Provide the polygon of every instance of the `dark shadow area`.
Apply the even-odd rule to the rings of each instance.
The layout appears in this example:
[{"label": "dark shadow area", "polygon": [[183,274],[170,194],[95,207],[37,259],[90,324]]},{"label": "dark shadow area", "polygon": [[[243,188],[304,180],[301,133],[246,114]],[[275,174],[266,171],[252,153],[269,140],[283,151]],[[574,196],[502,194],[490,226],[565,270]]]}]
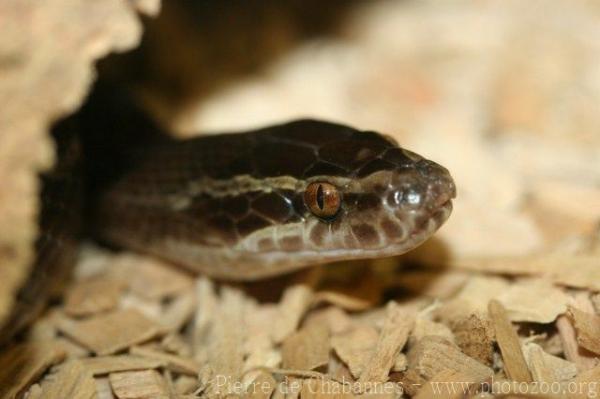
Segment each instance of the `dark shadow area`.
[{"label": "dark shadow area", "polygon": [[145,18],[142,44],[133,51],[108,57],[99,63],[100,76],[116,82],[121,86],[134,87],[137,93],[141,93],[146,105],[151,105],[153,116],[164,121],[189,101],[205,98],[217,89],[245,76],[256,74],[307,40],[338,35],[349,13],[358,2],[354,0],[333,0],[325,2],[314,0],[266,0],[228,1],[212,0],[195,2],[182,0],[164,2],[160,15],[154,19]]}]

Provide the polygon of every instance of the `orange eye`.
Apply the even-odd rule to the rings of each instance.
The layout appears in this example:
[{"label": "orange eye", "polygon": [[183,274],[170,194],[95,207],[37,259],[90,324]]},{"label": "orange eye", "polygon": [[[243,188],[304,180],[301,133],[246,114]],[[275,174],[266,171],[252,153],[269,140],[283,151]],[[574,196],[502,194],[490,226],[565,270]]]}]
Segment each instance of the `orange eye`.
[{"label": "orange eye", "polygon": [[321,218],[331,218],[335,216],[340,208],[341,202],[340,193],[334,185],[324,182],[313,182],[308,185],[304,194],[304,199],[305,203],[314,215]]}]

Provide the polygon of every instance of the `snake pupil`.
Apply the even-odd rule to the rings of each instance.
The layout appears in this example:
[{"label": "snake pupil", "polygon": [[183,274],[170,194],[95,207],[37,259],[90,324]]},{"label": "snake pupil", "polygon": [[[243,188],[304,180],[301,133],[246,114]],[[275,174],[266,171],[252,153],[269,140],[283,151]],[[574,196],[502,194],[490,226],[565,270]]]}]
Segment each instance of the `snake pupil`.
[{"label": "snake pupil", "polygon": [[323,210],[324,206],[323,189],[323,186],[321,185],[319,185],[317,189],[317,193],[316,198],[318,207],[322,210]]},{"label": "snake pupil", "polygon": [[314,182],[309,184],[305,190],[304,199],[305,204],[314,215],[322,219],[326,219],[331,220],[337,213],[340,208],[341,202],[340,194],[335,186],[326,182]]}]

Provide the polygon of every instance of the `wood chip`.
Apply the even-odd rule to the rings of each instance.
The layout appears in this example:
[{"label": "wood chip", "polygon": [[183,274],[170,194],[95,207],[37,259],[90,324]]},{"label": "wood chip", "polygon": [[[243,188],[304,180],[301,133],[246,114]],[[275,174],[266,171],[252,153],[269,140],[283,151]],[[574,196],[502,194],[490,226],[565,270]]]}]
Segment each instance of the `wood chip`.
[{"label": "wood chip", "polygon": [[201,369],[199,364],[192,359],[187,358],[154,350],[149,348],[135,346],[130,349],[130,354],[159,361],[168,369],[174,372],[184,374],[195,376],[198,375]]},{"label": "wood chip", "polygon": [[585,399],[597,397],[600,393],[600,366],[582,372],[576,377],[571,380],[567,383],[566,387],[571,389],[565,392],[569,392],[568,399]]},{"label": "wood chip", "polygon": [[315,294],[313,298],[313,307],[323,303],[330,304],[349,311],[359,311],[368,309],[373,307],[374,302],[352,296],[352,295],[344,293],[332,291],[320,291]]},{"label": "wood chip", "polygon": [[277,307],[272,304],[265,304],[253,306],[247,311],[244,319],[247,330],[246,339],[244,345],[244,350],[246,357],[244,364],[244,372],[258,367],[279,367],[281,363],[281,355],[279,349],[276,349],[272,337],[272,328],[279,314]]},{"label": "wood chip", "polygon": [[174,332],[181,330],[186,323],[190,320],[196,308],[196,298],[194,292],[189,289],[177,296],[169,305],[165,307],[159,320],[166,330]]},{"label": "wood chip", "polygon": [[199,385],[198,377],[192,377],[184,375],[178,377],[174,383],[174,387],[175,391],[179,394],[190,394],[197,390]]},{"label": "wood chip", "polygon": [[161,375],[154,370],[146,370],[144,371],[137,371],[113,373],[109,374],[109,380],[112,388],[117,398],[122,399],[168,398],[169,396],[165,381]]},{"label": "wood chip", "polygon": [[424,337],[424,336],[431,335],[441,336],[451,342],[454,342],[455,337],[450,328],[443,324],[430,320],[427,315],[420,315],[416,318],[414,327],[409,337],[409,345],[415,343]]},{"label": "wood chip", "polygon": [[120,264],[114,268],[120,268],[123,275],[127,276],[126,281],[128,281],[130,290],[137,295],[143,298],[152,299],[162,299],[167,297],[174,296],[193,287],[193,279],[191,275],[184,271],[154,258],[138,255],[127,254],[120,257],[116,262]]},{"label": "wood chip", "polygon": [[67,292],[65,302],[64,309],[66,313],[72,316],[83,316],[90,315],[115,309],[119,302],[121,292],[123,288],[122,282],[116,279],[108,278],[95,278],[78,282]]},{"label": "wood chip", "polygon": [[271,374],[261,371],[252,380],[246,387],[246,392],[244,396],[245,399],[269,399],[278,385],[276,381]]},{"label": "wood chip", "polygon": [[123,371],[132,371],[158,368],[164,366],[163,360],[151,359],[143,357],[128,355],[118,355],[116,356],[106,356],[92,357],[80,360],[87,370],[89,370],[94,376],[105,375],[111,373]]},{"label": "wood chip", "polygon": [[532,376],[534,381],[538,382],[547,383],[566,381],[572,379],[577,373],[577,368],[575,364],[561,358],[548,354],[538,345],[534,343],[530,343],[525,346],[524,350]]},{"label": "wood chip", "polygon": [[482,380],[478,380],[471,375],[451,370],[442,370],[421,387],[413,398],[418,399],[428,399],[432,398],[441,399],[456,399],[465,398],[470,393],[474,395]]},{"label": "wood chip", "polygon": [[351,392],[341,384],[335,381],[314,379],[303,380],[302,389],[299,396],[303,399],[351,399],[354,397]]},{"label": "wood chip", "polygon": [[193,347],[197,357],[201,357],[208,344],[212,327],[213,319],[218,315],[218,298],[216,294],[214,282],[205,277],[200,277],[197,281],[195,289],[196,293],[196,300],[197,306],[193,322],[194,326]]},{"label": "wood chip", "polygon": [[[439,336],[426,336],[411,349],[408,354],[408,369],[406,373],[406,382],[405,386],[409,394],[426,383],[434,378],[454,378],[454,376],[459,376],[464,377],[463,381],[470,383],[476,383],[487,380],[493,376],[493,370],[470,357],[466,355],[454,344]],[[448,372],[451,374],[439,374],[443,372]]]},{"label": "wood chip", "polygon": [[398,355],[406,343],[409,335],[414,326],[416,314],[411,310],[401,307],[392,301],[387,307],[386,318],[378,339],[376,347],[372,355],[359,379],[359,383],[374,382],[383,382],[387,381],[389,372],[395,362]]},{"label": "wood chip", "polygon": [[332,337],[331,342],[332,347],[342,361],[348,365],[350,371],[355,378],[359,378],[363,372],[372,355],[377,345],[379,335],[376,329],[371,326],[358,324],[352,329],[343,333],[337,334]]},{"label": "wood chip", "polygon": [[467,258],[449,261],[443,265],[447,267],[480,272],[526,276],[524,275],[546,277],[555,283],[571,287],[587,289],[594,291],[600,291],[600,269],[598,265],[598,255],[593,253],[583,253],[581,254],[544,254],[516,257],[480,258]]},{"label": "wood chip", "polygon": [[283,342],[282,349],[282,362],[284,368],[303,370],[315,370],[328,364],[329,358],[330,345],[329,332],[326,326],[314,324],[308,327],[305,327],[290,336]]},{"label": "wood chip", "polygon": [[34,342],[15,345],[0,355],[0,398],[10,399],[15,398],[26,389],[26,387],[51,366],[61,361],[65,357],[66,353],[62,347],[51,342]]},{"label": "wood chip", "polygon": [[[217,309],[219,310],[214,316],[212,327],[209,332],[207,343],[208,348],[207,355],[207,361],[210,369],[213,382],[209,388],[209,394],[220,394],[228,392],[237,392],[236,386],[241,379],[244,353],[243,348],[243,343],[245,339],[244,315],[248,307],[248,298],[238,289],[223,286]],[[225,384],[220,382],[225,379]]]},{"label": "wood chip", "polygon": [[545,323],[549,323],[554,321],[558,315],[563,314],[566,310],[567,305],[571,300],[564,291],[556,287],[547,280],[539,279],[524,279],[512,284],[495,299],[501,302],[507,311],[510,320],[515,321]]},{"label": "wood chip", "polygon": [[43,399],[62,399],[66,398],[73,399],[96,399],[96,384],[90,372],[84,367],[80,361],[74,360],[63,364],[56,373],[52,375],[52,378],[44,381],[41,386],[41,391]]},{"label": "wood chip", "polygon": [[67,359],[71,359],[82,358],[90,356],[90,351],[73,341],[64,337],[60,337],[55,340],[56,344],[61,346],[65,350]]},{"label": "wood chip", "polygon": [[115,399],[108,376],[101,378],[95,378],[96,386],[97,399]]},{"label": "wood chip", "polygon": [[532,380],[521,348],[521,344],[518,336],[508,317],[506,310],[500,302],[493,300],[488,304],[488,313],[495,331],[496,340],[503,356],[505,372],[511,379],[520,382],[531,382]]},{"label": "wood chip", "polygon": [[590,313],[584,312],[570,305],[569,310],[569,315],[572,320],[577,333],[577,341],[581,347],[597,354],[600,354],[600,316]]},{"label": "wood chip", "polygon": [[279,304],[279,310],[280,314],[277,320],[277,324],[274,328],[273,333],[273,339],[275,343],[281,343],[288,336],[296,330],[299,324],[301,319],[312,303],[314,294],[311,288],[302,284],[297,284],[286,289],[282,298]]},{"label": "wood chip", "polygon": [[156,323],[150,320],[137,311],[132,309],[126,309],[96,316],[82,321],[76,321],[68,319],[64,319],[59,322],[59,330],[95,353],[99,355],[105,355],[114,353],[127,348],[130,346],[146,341],[163,333],[162,327]]},{"label": "wood chip", "polygon": [[472,314],[465,317],[461,317],[452,323],[452,328],[455,338],[455,342],[465,354],[473,358],[486,365],[491,366],[494,352],[494,331],[489,319],[485,316],[481,314]]},{"label": "wood chip", "polygon": [[565,358],[577,365],[579,370],[587,370],[596,366],[595,354],[579,346],[577,339],[577,333],[573,325],[573,320],[566,315],[563,315],[558,317],[555,324],[559,334],[563,349]]},{"label": "wood chip", "polygon": [[326,307],[328,308],[323,308],[312,311],[307,315],[303,323],[306,327],[307,326],[313,323],[322,324],[326,325],[332,335],[339,334],[349,330],[353,327],[354,323],[350,316],[342,309],[335,307]]}]

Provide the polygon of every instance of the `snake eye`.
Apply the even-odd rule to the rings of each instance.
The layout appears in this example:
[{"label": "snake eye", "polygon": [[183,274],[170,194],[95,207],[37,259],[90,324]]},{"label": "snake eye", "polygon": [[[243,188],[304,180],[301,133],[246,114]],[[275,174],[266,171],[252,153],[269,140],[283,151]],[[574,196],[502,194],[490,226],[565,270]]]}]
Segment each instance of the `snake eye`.
[{"label": "snake eye", "polygon": [[313,182],[308,185],[304,194],[304,199],[305,203],[313,214],[318,217],[327,219],[335,216],[340,208],[341,202],[340,193],[334,185],[324,182]]}]

